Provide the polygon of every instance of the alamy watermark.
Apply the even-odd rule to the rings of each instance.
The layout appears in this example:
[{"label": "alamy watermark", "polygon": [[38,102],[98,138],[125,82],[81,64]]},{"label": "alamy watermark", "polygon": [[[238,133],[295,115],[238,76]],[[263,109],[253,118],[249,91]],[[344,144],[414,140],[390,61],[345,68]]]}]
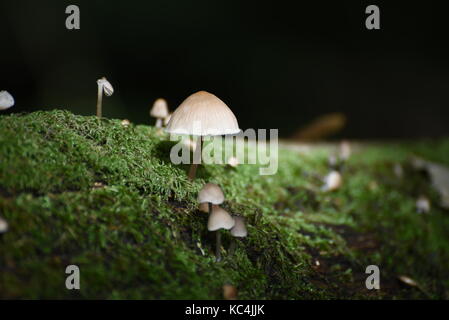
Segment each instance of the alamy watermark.
[{"label": "alamy watermark", "polygon": [[[170,155],[170,159],[173,164],[226,164],[231,157],[237,158],[239,164],[250,164],[259,165],[259,175],[273,175],[277,173],[278,167],[278,129],[257,129],[248,129],[235,135],[215,135],[209,131],[207,136],[194,135],[192,136],[171,134],[170,141],[179,141],[171,148]],[[188,142],[193,141],[203,140],[195,144],[193,157],[191,154],[191,148]],[[196,131],[201,133],[201,130]],[[200,124],[195,125],[200,126]]]}]

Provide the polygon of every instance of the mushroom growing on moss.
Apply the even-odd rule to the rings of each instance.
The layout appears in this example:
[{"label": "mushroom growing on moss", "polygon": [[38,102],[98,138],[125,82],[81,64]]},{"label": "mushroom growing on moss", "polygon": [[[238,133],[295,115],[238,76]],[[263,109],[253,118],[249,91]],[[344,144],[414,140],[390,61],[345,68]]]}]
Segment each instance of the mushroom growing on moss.
[{"label": "mushroom growing on moss", "polygon": [[231,243],[231,245],[229,251],[231,253],[233,253],[235,249],[236,243],[235,238],[243,238],[247,237],[247,231],[244,218],[239,216],[235,216],[233,217],[235,222],[234,226],[230,231],[231,235],[234,237]]},{"label": "mushroom growing on moss", "polygon": [[203,203],[207,203],[208,205],[208,211],[210,215],[212,212],[212,205],[218,205],[224,202],[224,195],[221,189],[218,185],[211,183],[206,183],[200,191],[198,195],[198,201],[200,204]]},{"label": "mushroom growing on moss", "polygon": [[102,98],[103,92],[104,92],[106,96],[110,96],[113,94],[114,90],[112,86],[108,80],[107,81],[105,77],[101,77],[103,78],[97,80],[98,91],[97,96],[97,117],[102,117]]},{"label": "mushroom growing on moss", "polygon": [[221,260],[221,254],[220,250],[221,244],[221,235],[220,230],[222,229],[229,230],[234,227],[235,223],[234,219],[231,216],[227,211],[217,206],[212,209],[212,212],[209,217],[208,224],[208,231],[216,231],[216,260],[217,262]]},{"label": "mushroom growing on moss", "polygon": [[154,125],[158,128],[161,128],[162,126],[163,121],[169,114],[167,103],[165,99],[161,98],[158,98],[154,103],[151,110],[150,111],[150,116],[157,119],[156,121],[156,125]]},{"label": "mushroom growing on moss", "polygon": [[214,95],[205,91],[200,91],[193,94],[183,101],[179,107],[173,113],[170,120],[167,125],[166,131],[171,134],[184,135],[190,135],[197,136],[197,147],[194,153],[194,159],[189,171],[189,179],[192,180],[195,178],[197,166],[201,163],[202,155],[202,136],[210,136],[236,134],[240,131],[237,120],[234,114],[224,102]]},{"label": "mushroom growing on moss", "polygon": [[0,91],[0,110],[5,110],[13,106],[15,102],[14,99],[10,93],[6,91]]},{"label": "mushroom growing on moss", "polygon": [[322,187],[322,191],[326,192],[330,191],[334,191],[340,188],[342,184],[342,177],[339,171],[334,170],[329,173],[329,174],[325,176],[324,181],[325,184]]}]

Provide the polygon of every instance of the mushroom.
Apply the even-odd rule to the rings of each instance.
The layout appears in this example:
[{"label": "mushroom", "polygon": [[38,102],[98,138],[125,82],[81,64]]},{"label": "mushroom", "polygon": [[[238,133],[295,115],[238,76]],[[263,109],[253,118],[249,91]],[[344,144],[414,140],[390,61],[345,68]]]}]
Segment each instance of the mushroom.
[{"label": "mushroom", "polygon": [[221,236],[220,229],[224,229],[228,230],[234,227],[235,221],[227,211],[218,206],[213,208],[208,220],[208,231],[216,231],[216,260],[218,263],[221,259],[221,254],[220,250],[221,244]]},{"label": "mushroom", "polygon": [[332,191],[336,190],[341,187],[342,183],[342,178],[341,174],[337,171],[333,170],[324,178],[324,182],[325,182],[324,186],[322,187],[322,191]]},{"label": "mushroom", "polygon": [[212,183],[208,183],[203,186],[198,195],[198,201],[200,204],[203,203],[208,203],[208,211],[210,215],[212,212],[212,205],[218,205],[224,202],[224,195],[221,189],[218,185]]},{"label": "mushroom", "polygon": [[224,102],[214,95],[205,91],[200,91],[191,95],[181,103],[181,104],[173,113],[170,120],[167,125],[166,132],[173,134],[184,135],[190,135],[197,136],[197,147],[194,153],[194,158],[189,171],[189,179],[194,180],[198,164],[201,163],[202,141],[202,136],[208,136],[236,134],[240,131],[237,120],[234,114]]},{"label": "mushroom", "polygon": [[236,243],[235,237],[236,238],[243,238],[247,236],[247,230],[245,224],[245,220],[243,217],[237,216],[233,216],[235,222],[234,226],[230,231],[231,235],[234,237],[231,243],[229,251],[231,253],[233,253],[235,249]]},{"label": "mushroom", "polygon": [[418,197],[418,198],[416,201],[416,208],[418,213],[427,213],[430,211],[431,205],[429,200],[426,196],[422,195]]},{"label": "mushroom", "polygon": [[345,140],[343,140],[340,144],[340,151],[339,149],[340,154],[340,158],[342,161],[346,161],[350,158],[351,154],[351,146],[349,142]]},{"label": "mushroom", "polygon": [[14,99],[10,93],[6,91],[0,91],[0,110],[5,110],[13,106],[15,102]]},{"label": "mushroom", "polygon": [[154,125],[158,128],[161,128],[163,120],[169,115],[167,103],[165,99],[161,98],[158,98],[154,103],[150,111],[150,116],[156,118],[156,125]]},{"label": "mushroom", "polygon": [[[206,202],[202,203],[200,203],[199,207],[198,205],[198,209],[200,212],[209,213],[209,204]],[[217,207],[217,205],[212,205],[212,208]]]},{"label": "mushroom", "polygon": [[103,92],[104,92],[106,96],[110,96],[113,94],[114,90],[112,86],[108,80],[107,81],[105,77],[101,77],[103,78],[97,80],[98,89],[97,102],[97,117],[101,117],[102,115],[102,96]]},{"label": "mushroom", "polygon": [[1,234],[5,233],[8,229],[8,224],[6,220],[0,217],[0,234]]},{"label": "mushroom", "polygon": [[233,156],[228,159],[227,164],[232,167],[235,168],[239,165],[239,159]]}]

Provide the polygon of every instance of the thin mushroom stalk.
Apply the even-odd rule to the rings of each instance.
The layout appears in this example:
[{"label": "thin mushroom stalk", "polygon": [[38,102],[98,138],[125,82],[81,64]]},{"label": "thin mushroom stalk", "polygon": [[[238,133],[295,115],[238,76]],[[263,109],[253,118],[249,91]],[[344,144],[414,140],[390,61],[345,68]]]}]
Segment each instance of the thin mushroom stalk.
[{"label": "thin mushroom stalk", "polygon": [[217,230],[216,233],[216,262],[220,262],[222,258],[221,255],[221,234],[220,230]]},{"label": "thin mushroom stalk", "polygon": [[102,97],[103,89],[102,85],[98,85],[97,105],[96,109],[97,111],[97,117],[102,117]]},{"label": "thin mushroom stalk", "polygon": [[108,80],[107,81],[105,77],[101,77],[103,78],[97,80],[98,89],[97,96],[97,117],[102,117],[102,103],[103,91],[106,96],[110,96],[113,94],[114,90],[112,86]]},{"label": "thin mushroom stalk", "polygon": [[188,177],[191,181],[195,179],[196,175],[197,168],[199,163],[201,163],[202,157],[202,149],[203,145],[202,140],[202,136],[198,136],[197,141],[197,142],[193,157],[193,162],[190,167]]}]

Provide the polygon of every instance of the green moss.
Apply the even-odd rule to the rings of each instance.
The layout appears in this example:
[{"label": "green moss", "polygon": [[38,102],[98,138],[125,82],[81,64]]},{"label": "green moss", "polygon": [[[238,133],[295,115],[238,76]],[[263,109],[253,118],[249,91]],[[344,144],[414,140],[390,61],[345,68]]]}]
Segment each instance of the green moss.
[{"label": "green moss", "polygon": [[[79,116],[63,111],[50,111],[0,117],[0,213],[9,223],[11,229],[0,238],[0,298],[75,298],[222,299],[222,286],[229,283],[235,285],[241,299],[393,298],[447,298],[449,283],[445,270],[449,270],[449,215],[435,205],[429,215],[416,214],[414,204],[417,194],[425,193],[436,205],[438,197],[423,176],[407,167],[407,158],[413,154],[448,164],[449,141],[368,147],[351,158],[344,168],[344,186],[336,192],[326,195],[319,191],[322,176],[327,172],[327,152],[320,149],[302,153],[280,149],[279,172],[273,176],[260,176],[256,165],[240,165],[236,169],[219,165],[200,166],[195,182],[187,181],[186,166],[172,164],[169,159],[170,142],[154,128],[145,126],[122,126],[120,121]],[[207,215],[197,210],[196,194],[206,181],[221,184],[227,199],[223,206],[233,213],[243,215],[248,223],[249,237],[238,242],[235,254],[224,253],[224,260],[217,264],[214,259],[214,235],[206,230]],[[365,288],[365,267],[374,263],[381,267],[381,290],[373,293]],[[81,291],[65,289],[65,267],[70,264],[79,265],[81,272]],[[420,283],[422,290],[401,286],[396,279],[398,275],[407,275]],[[402,180],[393,176],[394,163],[403,163],[406,175]],[[223,232],[223,250],[229,248],[231,237]]]}]

